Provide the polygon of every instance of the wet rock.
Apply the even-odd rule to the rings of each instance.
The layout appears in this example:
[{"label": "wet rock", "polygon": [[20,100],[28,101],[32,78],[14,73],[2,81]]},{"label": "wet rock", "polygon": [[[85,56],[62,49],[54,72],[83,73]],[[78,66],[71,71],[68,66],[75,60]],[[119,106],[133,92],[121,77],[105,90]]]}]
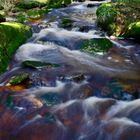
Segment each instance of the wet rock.
[{"label": "wet rock", "polygon": [[110,3],[104,3],[106,4],[102,4],[101,7],[100,5],[96,12],[97,17],[97,21],[99,25],[103,28],[108,30],[108,29],[110,25],[111,24],[115,21],[117,14],[117,13],[112,4]]},{"label": "wet rock", "polygon": [[133,37],[134,38],[139,39],[140,33],[140,22],[133,22],[135,23],[131,23],[128,27],[128,30],[125,34],[125,36],[129,37]]},{"label": "wet rock", "polygon": [[55,117],[52,113],[49,112],[45,114],[45,118],[47,123],[52,123],[56,122],[56,118]]},{"label": "wet rock", "polygon": [[4,23],[0,23],[0,41],[1,39],[0,46],[0,67],[1,65],[0,73],[5,71],[7,67],[9,61],[11,57],[18,47],[22,44],[32,35],[30,27],[27,26],[19,23],[13,22],[2,22]]},{"label": "wet rock", "polygon": [[14,106],[14,101],[12,100],[14,100],[13,96],[9,94],[7,97],[6,102],[7,103],[5,103],[8,108],[13,108]]},{"label": "wet rock", "polygon": [[15,101],[15,105],[17,105],[14,107],[23,108],[26,110],[35,110],[35,109],[43,107],[43,104],[40,99],[28,96],[26,97],[23,96],[23,97],[18,96],[20,97],[17,96],[14,101]]},{"label": "wet rock", "polygon": [[29,79],[29,74],[27,73],[24,73],[14,76],[9,80],[8,85],[15,85],[20,84],[28,79]]},{"label": "wet rock", "polygon": [[120,100],[125,100],[129,101],[135,99],[134,93],[129,90],[127,92],[125,85],[122,84],[115,80],[113,80],[109,82],[106,86],[102,88],[102,96],[104,97],[108,97]]},{"label": "wet rock", "polygon": [[[100,3],[91,3],[87,4],[87,7],[90,8],[100,5]],[[98,0],[98,1],[99,1],[100,0]]]},{"label": "wet rock", "polygon": [[85,76],[82,74],[78,75],[72,77],[73,81],[77,82],[81,82],[81,81],[85,80]]},{"label": "wet rock", "polygon": [[59,94],[51,93],[47,93],[41,96],[40,97],[40,98],[45,105],[47,106],[51,106],[56,105],[62,102],[62,98]]},{"label": "wet rock", "polygon": [[62,18],[61,27],[64,28],[71,28],[73,23],[73,21],[72,20],[68,18],[64,18],[63,20]]},{"label": "wet rock", "polygon": [[61,66],[58,64],[54,64],[48,63],[37,61],[32,61],[26,60],[28,61],[25,61],[21,64],[25,67],[38,68],[46,67],[49,68],[56,68]]},{"label": "wet rock", "polygon": [[[84,32],[89,32],[91,30],[97,28],[95,26],[91,25],[85,25],[81,24],[83,25],[78,25],[79,31]],[[77,25],[76,24],[76,26],[77,26]]]},{"label": "wet rock", "polygon": [[94,90],[90,85],[86,84],[81,86],[80,87],[80,88],[75,91],[75,92],[71,94],[71,98],[74,99],[85,99],[89,97],[93,96],[93,92]]},{"label": "wet rock", "polygon": [[87,40],[83,41],[83,42],[80,48],[81,51],[86,52],[92,54],[103,54],[109,51],[110,47],[111,49],[113,45],[111,41],[105,38],[95,38],[93,39]]},{"label": "wet rock", "polygon": [[64,132],[63,128],[56,123],[57,122],[52,123],[48,123],[44,117],[44,119],[38,118],[40,119],[36,119],[33,123],[30,123],[26,125],[21,129],[19,129],[17,135],[16,134],[16,139],[25,140],[52,140],[60,140],[64,138]]},{"label": "wet rock", "polygon": [[42,104],[41,100],[38,100],[40,99],[30,97],[29,99],[28,97],[28,101],[30,101],[34,107],[39,108],[41,108],[43,106],[43,102]]}]

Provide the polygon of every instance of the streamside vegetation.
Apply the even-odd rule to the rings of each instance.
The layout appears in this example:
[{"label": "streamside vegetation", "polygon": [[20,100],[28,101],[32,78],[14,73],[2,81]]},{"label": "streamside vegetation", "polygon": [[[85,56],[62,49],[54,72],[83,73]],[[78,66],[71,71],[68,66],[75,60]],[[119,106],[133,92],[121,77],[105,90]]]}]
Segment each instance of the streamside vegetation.
[{"label": "streamside vegetation", "polygon": [[98,8],[96,13],[97,15],[97,20],[98,24],[101,28],[105,30],[111,35],[119,36],[127,38],[133,38],[138,39],[140,35],[140,0],[116,0],[113,2],[103,4]]}]

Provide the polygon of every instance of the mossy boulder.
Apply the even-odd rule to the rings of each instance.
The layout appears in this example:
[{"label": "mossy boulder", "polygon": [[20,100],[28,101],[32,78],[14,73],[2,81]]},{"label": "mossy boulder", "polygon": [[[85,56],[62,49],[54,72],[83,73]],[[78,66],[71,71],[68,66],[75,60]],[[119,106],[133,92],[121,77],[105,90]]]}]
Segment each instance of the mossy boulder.
[{"label": "mossy boulder", "polygon": [[5,71],[8,65],[9,61],[11,58],[13,54],[14,52],[15,54],[16,49],[22,44],[30,37],[31,37],[32,33],[30,27],[27,26],[20,23],[12,22],[4,22],[0,23],[0,41],[1,39],[0,44],[0,73]]},{"label": "mossy boulder", "polygon": [[101,54],[99,55],[104,54],[108,52],[110,48],[112,48],[113,45],[111,41],[106,38],[93,38],[95,39],[85,40],[83,41],[82,44],[80,48],[81,51],[91,54],[96,55],[97,54]]},{"label": "mossy boulder", "polygon": [[42,67],[53,68],[60,67],[60,65],[58,64],[47,63],[38,61],[32,61],[29,60],[25,61],[22,63],[23,67],[37,68],[44,68]]},{"label": "mossy boulder", "polygon": [[116,10],[111,3],[104,3],[106,4],[102,4],[101,7],[100,5],[96,12],[97,17],[97,21],[100,26],[105,29],[108,29],[111,23],[112,24],[114,22],[115,22],[117,15],[117,14]]},{"label": "mossy boulder", "polygon": [[61,27],[64,28],[68,28],[72,27],[74,21],[68,18],[63,18],[61,22]]},{"label": "mossy boulder", "polygon": [[48,7],[51,8],[57,8],[71,4],[72,0],[49,0],[48,3]]},{"label": "mossy boulder", "polygon": [[140,22],[133,22],[135,23],[131,23],[128,27],[128,29],[125,35],[125,36],[130,37],[132,37],[138,39],[140,36]]},{"label": "mossy boulder", "polygon": [[114,1],[109,3],[105,3],[98,7],[96,14],[97,14],[97,22],[100,27],[106,31],[110,35],[114,34],[113,35],[121,37],[130,38],[128,37],[138,38],[139,34],[140,13],[139,15],[139,13],[140,9],[138,5],[138,3],[140,4],[139,0],[137,2],[137,0],[132,2],[131,3],[127,1]]},{"label": "mossy boulder", "polygon": [[20,84],[27,80],[28,78],[29,80],[29,74],[27,73],[21,73],[23,74],[19,74],[15,76],[14,76],[8,81],[8,85],[15,85]]}]

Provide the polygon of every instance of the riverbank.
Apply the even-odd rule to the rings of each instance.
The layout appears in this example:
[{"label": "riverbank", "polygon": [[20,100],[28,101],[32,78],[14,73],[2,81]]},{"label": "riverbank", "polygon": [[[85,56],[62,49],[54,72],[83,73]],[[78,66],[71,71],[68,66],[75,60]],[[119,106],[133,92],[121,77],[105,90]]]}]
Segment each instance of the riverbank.
[{"label": "riverbank", "polygon": [[132,2],[128,3],[124,1],[125,2],[121,1],[123,2],[112,2],[104,4],[99,7],[97,11],[97,21],[99,25],[100,26],[105,30],[111,35],[114,35],[119,37],[130,38],[138,39],[140,34],[140,14],[139,16],[140,9],[138,5],[140,5],[139,2],[135,3],[136,2]]}]

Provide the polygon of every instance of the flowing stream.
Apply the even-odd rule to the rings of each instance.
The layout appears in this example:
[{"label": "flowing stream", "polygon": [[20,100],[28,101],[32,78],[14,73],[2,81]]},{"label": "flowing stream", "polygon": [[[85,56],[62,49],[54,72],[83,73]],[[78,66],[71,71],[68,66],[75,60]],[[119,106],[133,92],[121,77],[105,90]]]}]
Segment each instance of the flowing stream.
[{"label": "flowing stream", "polygon": [[[101,2],[95,1],[88,1],[84,2],[74,3],[65,8],[51,10],[40,22],[28,23],[32,26],[33,32],[33,36],[24,44],[18,49],[9,66],[9,70],[0,76],[0,140],[139,140],[140,138],[140,74],[140,45],[132,41],[134,40],[122,40],[112,39],[97,27],[96,22],[96,9]],[[83,41],[92,39],[107,38],[113,43],[113,47],[105,54],[101,53],[94,55],[81,51],[80,47]],[[16,86],[9,86],[9,80],[14,76],[25,73],[29,75],[28,79],[23,84]],[[39,68],[23,67],[22,62],[27,61],[38,61],[49,64],[59,65],[55,67],[37,67]],[[63,26],[61,22],[65,19],[72,21],[71,25]]]}]

